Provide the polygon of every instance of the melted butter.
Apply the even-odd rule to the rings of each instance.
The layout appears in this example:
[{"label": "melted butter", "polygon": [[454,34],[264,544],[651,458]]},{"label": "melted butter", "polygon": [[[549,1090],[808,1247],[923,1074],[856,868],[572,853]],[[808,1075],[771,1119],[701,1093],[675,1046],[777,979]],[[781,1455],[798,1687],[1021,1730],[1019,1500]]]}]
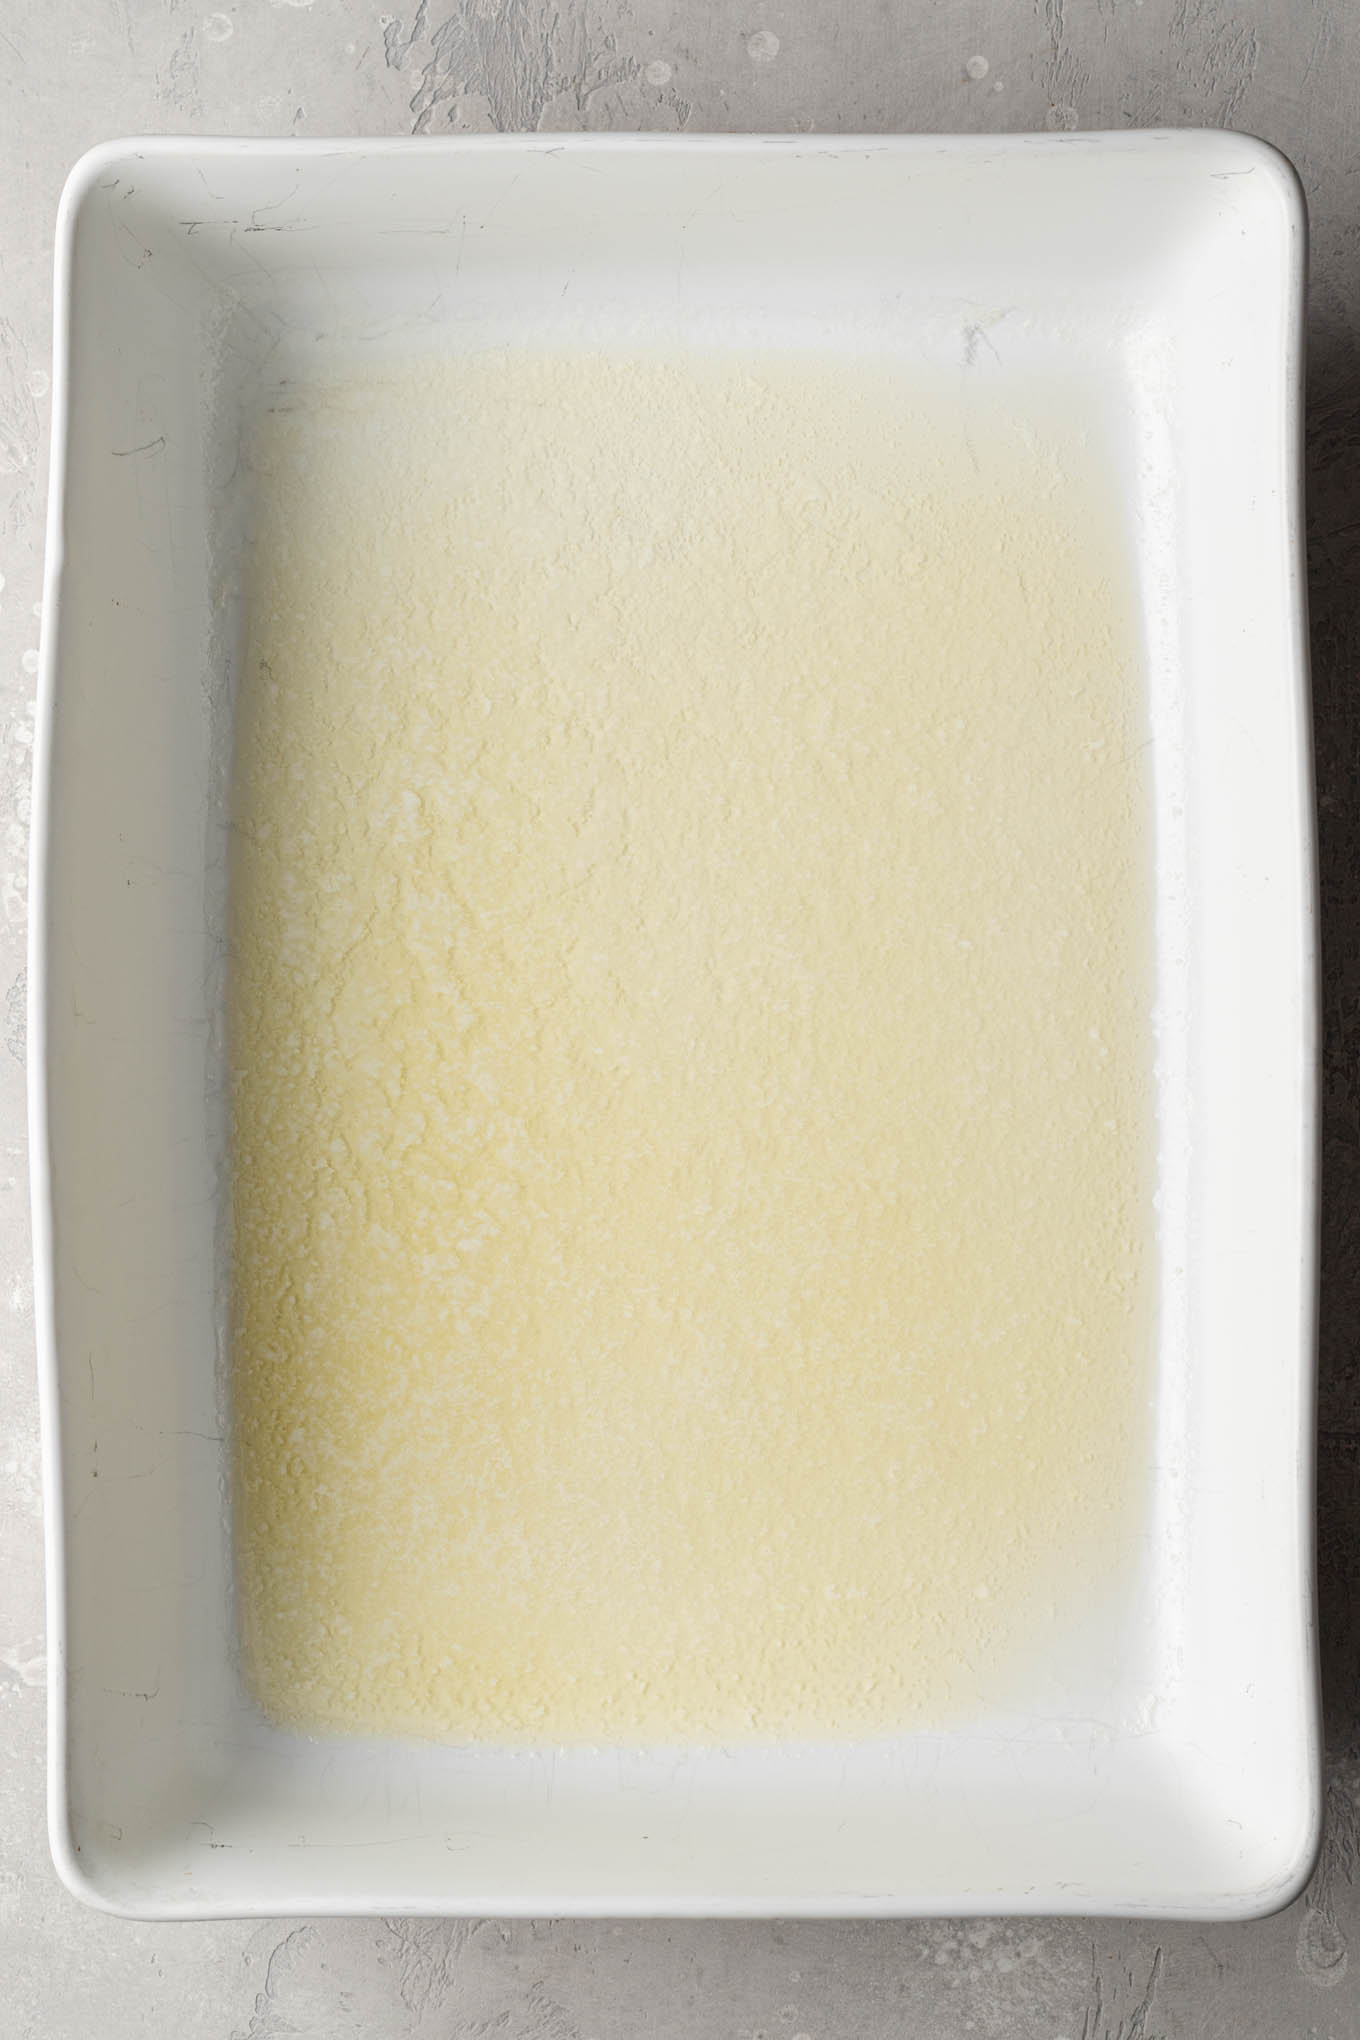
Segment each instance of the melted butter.
[{"label": "melted butter", "polygon": [[238,1567],[245,1666],[267,1711],[302,1727],[536,1741],[870,1734],[1002,1702],[1073,1596],[1097,1589],[1135,1521],[1152,1318],[1150,876],[1141,685],[1112,516],[1078,446],[972,418],[866,363],[509,354],[393,368],[308,392],[262,422],[253,451],[262,500],[233,789],[234,1374]]}]

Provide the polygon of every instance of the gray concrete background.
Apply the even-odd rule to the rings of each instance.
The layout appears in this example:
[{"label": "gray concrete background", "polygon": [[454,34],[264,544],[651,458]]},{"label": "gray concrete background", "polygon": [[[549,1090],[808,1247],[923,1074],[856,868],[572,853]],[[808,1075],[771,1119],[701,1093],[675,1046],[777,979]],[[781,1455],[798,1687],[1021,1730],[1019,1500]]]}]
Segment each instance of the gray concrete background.
[{"label": "gray concrete background", "polygon": [[[1360,2040],[1360,1883],[1360,914],[1360,4],[1355,0],[596,0],[384,0],[217,0],[0,0],[0,1035],[0,2036],[162,2040],[642,2040],[1261,2040]],[[1320,1539],[1328,1757],[1327,1832],[1318,1875],[1293,1909],[1257,1926],[1205,1929],[1100,1923],[763,1925],[387,1922],[134,1926],[87,1913],[62,1892],[49,1865],[43,1823],[44,1682],[41,1527],[24,1123],[26,864],[49,396],[51,227],[64,171],[91,142],[126,133],[381,135],[487,129],[998,130],[1157,125],[1237,125],[1280,145],[1301,170],[1312,215],[1309,489],[1326,987]]]}]

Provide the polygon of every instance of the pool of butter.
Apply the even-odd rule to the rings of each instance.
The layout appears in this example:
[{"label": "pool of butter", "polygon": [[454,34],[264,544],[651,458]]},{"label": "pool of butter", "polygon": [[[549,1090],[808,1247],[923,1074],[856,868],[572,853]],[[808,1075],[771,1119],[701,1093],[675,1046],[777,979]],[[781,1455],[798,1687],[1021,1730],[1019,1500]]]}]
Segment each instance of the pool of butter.
[{"label": "pool of butter", "polygon": [[262,415],[249,450],[256,502],[249,628],[235,728],[230,954],[235,1512],[242,1653],[251,1688],[273,1718],[305,1729],[550,1742],[865,1736],[1003,1705],[1076,1606],[1114,1577],[1140,1511],[1153,1327],[1151,865],[1138,640],[1114,514],[1076,436],[949,400],[890,365],[799,356],[496,352],[362,370],[291,392]]}]

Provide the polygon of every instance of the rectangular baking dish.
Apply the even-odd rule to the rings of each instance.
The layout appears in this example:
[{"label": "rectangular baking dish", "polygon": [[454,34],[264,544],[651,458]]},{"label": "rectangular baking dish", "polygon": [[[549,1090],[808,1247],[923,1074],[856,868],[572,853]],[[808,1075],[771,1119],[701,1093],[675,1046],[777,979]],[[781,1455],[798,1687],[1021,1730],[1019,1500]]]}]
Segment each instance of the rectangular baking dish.
[{"label": "rectangular baking dish", "polygon": [[[1311,1868],[1319,1804],[1311,1529],[1315,1196],[1315,887],[1299,501],[1303,203],[1289,167],[1254,140],[1197,132],[1009,138],[511,138],[337,143],[130,141],[96,149],[69,179],[58,228],[52,477],[33,830],[30,1056],[35,1249],[48,1508],[51,1846],[64,1881],[89,1902],[139,1917],[325,1913],[730,1914],[1118,1913],[1240,1918],[1286,1903]],[[1159,1318],[1146,1523],[1129,1577],[1008,1715],[879,1742],[721,1750],[447,1748],[298,1737],[269,1726],[243,1692],[235,1665],[220,1346],[223,1167],[221,918],[239,520],[230,484],[244,415],[262,392],[342,351],[454,349],[491,338],[522,344],[638,339],[701,349],[738,340],[907,353],[1024,405],[1037,377],[1062,377],[1072,416],[1106,461],[1132,553],[1148,687],[1155,806]]]}]

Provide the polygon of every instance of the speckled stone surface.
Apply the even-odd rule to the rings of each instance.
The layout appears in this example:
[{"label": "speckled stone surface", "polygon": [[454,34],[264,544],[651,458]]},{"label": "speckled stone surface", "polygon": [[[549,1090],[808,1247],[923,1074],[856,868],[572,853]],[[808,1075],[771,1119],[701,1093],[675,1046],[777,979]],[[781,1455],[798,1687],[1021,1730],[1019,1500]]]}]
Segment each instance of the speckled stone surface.
[{"label": "speckled stone surface", "polygon": [[[1235,2040],[1360,2040],[1360,1815],[1360,684],[1360,9],[1350,0],[618,0],[389,0],[384,14],[360,0],[0,0],[0,1053],[0,1997],[4,2040],[352,2040],[642,2040]],[[133,1926],[85,1911],[56,1884],[43,1827],[44,1697],[41,1525],[24,1121],[26,863],[49,395],[51,226],[65,169],[90,142],[125,133],[398,134],[487,129],[1002,130],[1151,124],[1234,124],[1276,141],[1301,169],[1313,220],[1308,482],[1325,947],[1324,1178],[1320,1538],[1328,1771],[1326,1839],[1317,1876],[1289,1912],[1258,1925],[1206,1929],[1106,1923],[756,1925],[394,1922]]]}]

